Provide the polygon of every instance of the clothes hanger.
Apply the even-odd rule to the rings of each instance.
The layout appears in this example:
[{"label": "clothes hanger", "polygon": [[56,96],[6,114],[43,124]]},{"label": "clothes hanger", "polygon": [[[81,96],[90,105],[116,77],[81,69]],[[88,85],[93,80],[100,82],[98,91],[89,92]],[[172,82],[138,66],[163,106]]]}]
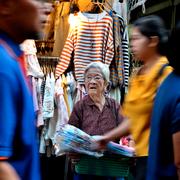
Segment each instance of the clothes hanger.
[{"label": "clothes hanger", "polygon": [[102,2],[101,2],[97,0],[92,0],[92,3],[98,7],[99,7],[99,8],[103,13],[104,9],[104,2],[106,1],[102,0]]}]

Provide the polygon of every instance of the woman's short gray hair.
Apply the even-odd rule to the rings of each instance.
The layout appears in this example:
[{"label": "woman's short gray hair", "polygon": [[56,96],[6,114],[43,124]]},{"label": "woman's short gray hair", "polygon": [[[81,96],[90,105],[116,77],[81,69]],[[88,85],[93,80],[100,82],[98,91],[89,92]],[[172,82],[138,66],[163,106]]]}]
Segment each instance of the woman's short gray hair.
[{"label": "woman's short gray hair", "polygon": [[101,62],[93,62],[88,65],[87,66],[85,69],[85,77],[87,72],[87,71],[92,68],[98,68],[100,71],[105,81],[109,82],[110,75],[109,66]]}]

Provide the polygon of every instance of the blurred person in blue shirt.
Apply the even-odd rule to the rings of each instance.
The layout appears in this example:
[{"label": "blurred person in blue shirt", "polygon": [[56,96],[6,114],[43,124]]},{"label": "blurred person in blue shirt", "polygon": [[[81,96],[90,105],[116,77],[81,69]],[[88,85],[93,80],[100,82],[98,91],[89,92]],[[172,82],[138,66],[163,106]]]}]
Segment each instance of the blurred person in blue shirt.
[{"label": "blurred person in blue shirt", "polygon": [[43,3],[33,0],[0,0],[0,180],[40,180],[40,173],[38,152],[37,143],[37,134],[36,132],[34,111],[31,93],[27,80],[26,75],[23,56],[23,52],[21,50],[19,45],[26,39],[36,39],[41,27],[40,15],[44,13],[43,8]]},{"label": "blurred person in blue shirt", "polygon": [[152,117],[151,128],[150,141],[149,150],[148,165],[147,176],[147,180],[176,180],[180,179],[180,45],[179,47],[180,39],[180,21],[176,28],[172,33],[170,37],[168,57],[170,65],[175,69],[164,81],[161,85],[157,93],[155,100]]}]

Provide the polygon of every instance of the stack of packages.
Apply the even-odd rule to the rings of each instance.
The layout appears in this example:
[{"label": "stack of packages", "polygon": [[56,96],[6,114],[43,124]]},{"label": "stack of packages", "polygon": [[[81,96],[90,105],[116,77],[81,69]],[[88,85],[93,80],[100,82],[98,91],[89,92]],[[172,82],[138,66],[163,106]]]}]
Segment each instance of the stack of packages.
[{"label": "stack of packages", "polygon": [[[58,156],[68,152],[75,152],[90,155],[96,157],[100,157],[104,155],[103,153],[95,150],[98,146],[95,140],[99,138],[99,136],[95,137],[91,136],[79,129],[71,125],[67,124],[67,125],[61,127],[59,131],[57,132],[56,133],[54,141],[55,150],[55,154]],[[113,142],[109,142],[107,145],[107,151],[112,154],[118,154],[130,157],[133,157],[135,152],[134,149],[134,148],[126,146],[121,145]]]},{"label": "stack of packages", "polygon": [[67,152],[75,152],[89,155],[97,157],[99,157],[103,156],[103,154],[102,152],[94,151],[94,150],[97,145],[95,142],[93,137],[87,134],[81,130],[71,125],[67,124],[67,125],[61,127],[59,131],[57,132],[56,133],[54,141],[55,149],[55,153],[57,156]]},{"label": "stack of packages", "polygon": [[112,153],[114,154],[118,154],[130,157],[133,157],[135,154],[135,149],[131,147],[126,146],[115,143],[111,141],[111,143],[110,141],[107,145],[107,150]]}]

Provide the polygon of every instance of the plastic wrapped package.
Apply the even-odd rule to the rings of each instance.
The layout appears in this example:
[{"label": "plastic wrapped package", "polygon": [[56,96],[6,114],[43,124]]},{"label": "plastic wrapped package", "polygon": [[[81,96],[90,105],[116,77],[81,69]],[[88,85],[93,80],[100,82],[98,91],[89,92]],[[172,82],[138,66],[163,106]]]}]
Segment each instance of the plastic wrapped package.
[{"label": "plastic wrapped package", "polygon": [[64,153],[69,152],[75,152],[85,154],[92,156],[99,157],[103,156],[103,154],[102,152],[94,151],[94,150],[97,145],[94,140],[94,138],[81,130],[71,125],[67,124],[67,125],[61,127],[60,130],[56,132],[54,140],[55,152],[56,156],[58,156]]}]

